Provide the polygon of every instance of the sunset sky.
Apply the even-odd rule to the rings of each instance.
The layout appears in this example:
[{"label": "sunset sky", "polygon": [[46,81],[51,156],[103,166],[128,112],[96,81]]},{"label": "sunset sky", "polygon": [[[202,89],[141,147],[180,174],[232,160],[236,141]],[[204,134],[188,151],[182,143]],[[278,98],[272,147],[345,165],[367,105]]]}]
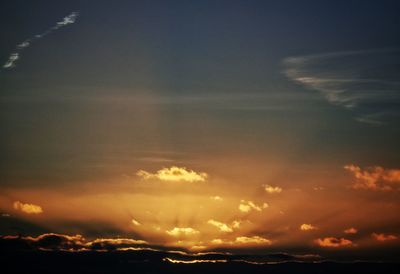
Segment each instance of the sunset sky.
[{"label": "sunset sky", "polygon": [[0,2],[0,235],[4,238],[20,235],[28,241],[40,241],[41,237],[55,234],[75,244],[56,247],[70,249],[87,248],[98,242],[127,247],[145,246],[198,252],[217,251],[257,253],[283,252],[344,259],[400,260],[393,255],[400,250],[400,1],[52,1],[17,1]]}]

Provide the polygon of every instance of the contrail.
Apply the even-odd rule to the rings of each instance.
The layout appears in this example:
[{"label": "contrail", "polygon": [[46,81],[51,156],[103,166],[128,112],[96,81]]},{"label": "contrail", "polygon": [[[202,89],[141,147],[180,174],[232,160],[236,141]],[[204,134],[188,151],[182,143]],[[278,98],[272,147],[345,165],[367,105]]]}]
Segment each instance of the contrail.
[{"label": "contrail", "polygon": [[79,15],[79,12],[72,12],[72,13],[65,17],[60,21],[55,24],[54,26],[39,34],[37,34],[25,40],[16,46],[15,51],[11,53],[8,59],[4,65],[2,67],[5,69],[10,69],[16,66],[16,62],[20,59],[22,51],[29,47],[33,42],[44,37],[61,28],[70,24],[71,24],[75,23]]}]

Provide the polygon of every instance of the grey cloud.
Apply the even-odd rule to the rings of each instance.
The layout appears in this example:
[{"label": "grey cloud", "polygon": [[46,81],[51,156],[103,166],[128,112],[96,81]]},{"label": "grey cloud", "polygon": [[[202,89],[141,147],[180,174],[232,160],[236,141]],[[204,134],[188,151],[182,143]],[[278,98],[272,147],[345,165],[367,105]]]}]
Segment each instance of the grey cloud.
[{"label": "grey cloud", "polygon": [[373,50],[347,51],[285,58],[283,61],[285,75],[291,80],[302,85],[307,88],[318,91],[325,97],[328,102],[345,108],[353,112],[357,121],[370,124],[381,125],[400,115],[400,49],[380,49]]}]

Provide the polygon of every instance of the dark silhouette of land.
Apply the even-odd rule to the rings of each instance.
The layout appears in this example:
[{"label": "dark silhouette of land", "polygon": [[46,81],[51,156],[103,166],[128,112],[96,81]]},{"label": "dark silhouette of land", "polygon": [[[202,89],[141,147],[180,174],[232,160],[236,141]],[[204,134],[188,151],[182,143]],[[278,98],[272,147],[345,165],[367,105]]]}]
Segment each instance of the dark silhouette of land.
[{"label": "dark silhouette of land", "polygon": [[180,254],[176,254],[172,255],[168,252],[156,251],[107,251],[103,252],[93,251],[74,252],[62,251],[10,251],[2,250],[0,254],[1,273],[7,274],[10,273],[86,273],[111,273],[115,274],[122,273],[188,273],[192,274],[201,273],[292,273],[303,273],[307,274],[318,273],[322,273],[326,274],[333,273],[383,273],[387,274],[394,273],[398,273],[399,264],[395,263],[383,263],[361,262],[348,263],[328,262],[282,262],[274,264],[253,264],[246,262],[233,259],[222,262],[213,263],[209,262],[187,264],[170,262],[166,258],[185,261],[189,259],[197,259],[201,260],[214,259],[219,260],[223,258],[223,255],[207,255],[195,258]]}]

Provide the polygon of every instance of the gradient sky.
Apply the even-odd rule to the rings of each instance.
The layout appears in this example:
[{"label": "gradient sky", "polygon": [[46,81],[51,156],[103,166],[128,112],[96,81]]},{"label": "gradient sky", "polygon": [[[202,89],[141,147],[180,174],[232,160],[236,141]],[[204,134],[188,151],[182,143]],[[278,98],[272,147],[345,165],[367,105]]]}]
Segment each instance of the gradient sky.
[{"label": "gradient sky", "polygon": [[150,245],[184,248],[191,251],[244,249],[248,252],[269,252],[274,251],[321,254],[343,258],[393,259],[390,252],[400,248],[400,22],[399,1],[114,1],[3,1],[0,5],[0,212],[0,235],[38,236],[44,233],[79,234],[88,239],[121,237],[145,241]]}]

